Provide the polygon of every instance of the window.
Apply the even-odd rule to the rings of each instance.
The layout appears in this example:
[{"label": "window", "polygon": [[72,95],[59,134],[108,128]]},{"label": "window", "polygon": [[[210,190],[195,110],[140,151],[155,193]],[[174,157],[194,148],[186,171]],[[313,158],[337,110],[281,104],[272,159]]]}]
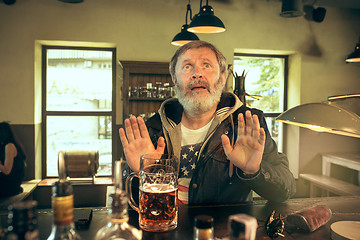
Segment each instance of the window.
[{"label": "window", "polygon": [[286,99],[287,75],[288,57],[281,55],[248,55],[236,53],[234,57],[234,62],[233,71],[239,75],[245,74],[245,92],[250,95],[246,97],[247,106],[259,109],[263,111],[270,132],[272,136],[277,143],[280,151],[282,151],[283,145],[283,131],[282,124],[274,119],[286,109]]},{"label": "window", "polygon": [[44,177],[53,177],[58,176],[57,160],[58,152],[62,150],[80,150],[99,151],[99,166],[98,175],[106,176],[112,174],[113,151],[115,119],[115,97],[114,93],[115,85],[115,60],[116,58],[115,49],[111,48],[86,48],[43,46],[42,54],[43,58],[43,105],[42,109],[43,115],[43,148],[45,153],[43,159],[45,170]]}]

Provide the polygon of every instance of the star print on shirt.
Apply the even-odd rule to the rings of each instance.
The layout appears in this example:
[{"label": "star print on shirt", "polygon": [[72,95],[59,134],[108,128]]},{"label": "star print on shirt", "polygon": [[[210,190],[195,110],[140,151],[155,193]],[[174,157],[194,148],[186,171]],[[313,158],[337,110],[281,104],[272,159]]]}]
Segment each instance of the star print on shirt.
[{"label": "star print on shirt", "polygon": [[179,178],[191,178],[196,167],[197,156],[200,149],[202,143],[197,143],[199,144],[182,146],[181,151],[180,168],[181,170],[179,174]]},{"label": "star print on shirt", "polygon": [[178,196],[179,204],[187,204],[188,202],[188,195],[189,185],[194,172],[195,171],[198,157],[197,156],[199,152],[202,142],[199,142],[201,143],[190,145],[186,145],[181,147],[180,160],[179,185],[178,183]]},{"label": "star print on shirt", "polygon": [[196,168],[196,164],[194,162],[191,166],[190,164],[192,170]]}]

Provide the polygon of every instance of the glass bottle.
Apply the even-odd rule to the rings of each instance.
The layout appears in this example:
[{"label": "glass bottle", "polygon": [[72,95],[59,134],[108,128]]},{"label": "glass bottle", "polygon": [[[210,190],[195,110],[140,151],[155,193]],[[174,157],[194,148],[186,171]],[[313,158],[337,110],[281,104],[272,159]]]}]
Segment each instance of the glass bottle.
[{"label": "glass bottle", "polygon": [[8,231],[6,235],[6,240],[39,240],[39,233],[37,225],[37,216],[36,211],[37,201],[24,201],[22,202],[18,202],[13,204],[9,206],[8,221]]},{"label": "glass bottle", "polygon": [[54,183],[52,189],[52,200],[53,220],[53,224],[51,232],[47,240],[80,240],[81,238],[75,229],[74,218],[74,209],[73,192],[71,184],[68,180],[61,179]]},{"label": "glass bottle", "polygon": [[213,218],[211,216],[205,215],[198,215],[200,216],[196,216],[194,222],[194,235],[193,239],[196,240],[213,240],[214,238]]},{"label": "glass bottle", "polygon": [[108,222],[103,228],[99,229],[94,239],[97,240],[109,240],[107,239],[116,240],[140,240],[142,237],[142,231],[128,224],[129,217],[128,212],[128,200],[127,193],[122,190],[121,171],[121,161],[115,161],[115,169],[114,173],[115,177],[115,192],[110,195],[109,201],[111,206],[108,212]]},{"label": "glass bottle", "polygon": [[128,214],[128,204],[127,195],[124,191],[119,193],[114,193],[110,195],[111,207],[108,213],[108,223],[98,231],[94,239],[97,240],[105,240],[109,239],[118,240],[140,240],[142,237],[142,231],[128,224],[129,217]]}]

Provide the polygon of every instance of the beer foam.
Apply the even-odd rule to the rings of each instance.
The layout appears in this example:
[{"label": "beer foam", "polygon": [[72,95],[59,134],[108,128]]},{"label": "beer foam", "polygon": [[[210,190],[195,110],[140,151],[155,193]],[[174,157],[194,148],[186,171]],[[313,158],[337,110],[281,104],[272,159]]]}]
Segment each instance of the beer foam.
[{"label": "beer foam", "polygon": [[165,193],[172,192],[176,190],[174,187],[167,184],[147,184],[145,183],[142,189],[142,191],[150,193]]}]

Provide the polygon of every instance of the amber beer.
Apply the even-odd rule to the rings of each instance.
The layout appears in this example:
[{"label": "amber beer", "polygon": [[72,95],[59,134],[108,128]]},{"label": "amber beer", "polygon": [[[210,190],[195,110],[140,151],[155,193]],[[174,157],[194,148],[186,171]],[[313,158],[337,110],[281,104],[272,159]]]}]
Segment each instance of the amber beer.
[{"label": "amber beer", "polygon": [[173,229],[177,227],[178,214],[177,197],[177,189],[170,185],[166,184],[144,184],[144,186],[140,188],[139,193],[140,193],[139,200],[139,209],[140,207],[139,221],[140,227],[145,230],[154,231],[167,231]]},{"label": "amber beer", "polygon": [[[131,173],[127,178],[126,183],[126,190],[129,195],[129,203],[131,207],[139,213],[139,226],[144,230],[153,232],[168,231],[176,228],[178,223],[178,207],[177,203],[179,162],[177,158],[173,155],[154,153],[156,154],[146,154],[140,157],[140,171]],[[135,177],[139,178],[139,188],[138,201],[134,200],[132,192],[132,181]]]}]

